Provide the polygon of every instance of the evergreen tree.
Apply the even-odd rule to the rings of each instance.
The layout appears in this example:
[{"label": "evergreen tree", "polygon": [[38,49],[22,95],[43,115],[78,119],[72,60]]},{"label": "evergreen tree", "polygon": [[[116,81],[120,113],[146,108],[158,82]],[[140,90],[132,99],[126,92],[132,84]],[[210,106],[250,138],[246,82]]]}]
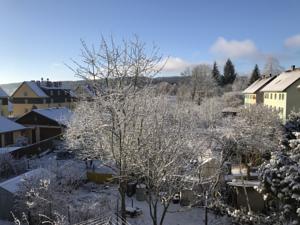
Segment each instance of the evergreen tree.
[{"label": "evergreen tree", "polygon": [[225,67],[224,65],[224,70],[223,85],[232,84],[234,81],[237,75],[235,71],[234,65],[233,64],[231,60],[229,58],[226,62]]},{"label": "evergreen tree", "polygon": [[220,73],[216,62],[214,62],[212,71],[212,75],[213,79],[217,82],[218,85],[222,86],[222,80],[223,82],[222,75]]},{"label": "evergreen tree", "polygon": [[253,70],[249,81],[249,85],[250,85],[260,78],[261,77],[260,72],[260,71],[257,64],[256,64]]}]

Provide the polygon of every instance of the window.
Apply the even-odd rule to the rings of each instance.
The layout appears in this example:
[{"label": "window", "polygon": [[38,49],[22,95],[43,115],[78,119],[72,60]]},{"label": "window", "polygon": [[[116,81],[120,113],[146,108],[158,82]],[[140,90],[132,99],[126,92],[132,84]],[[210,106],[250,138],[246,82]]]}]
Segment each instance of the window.
[{"label": "window", "polygon": [[286,95],[282,94],[282,100],[284,100],[284,96]]},{"label": "window", "polygon": [[11,132],[9,133],[5,133],[5,138],[4,136],[5,142],[5,146],[10,145],[14,144],[13,143],[13,133]]},{"label": "window", "polygon": [[28,96],[28,93],[25,91],[23,94],[25,97]]},{"label": "window", "polygon": [[50,94],[50,96],[53,96],[53,91],[51,89]]},{"label": "window", "polygon": [[0,105],[2,105],[2,99],[0,99]]},{"label": "window", "polygon": [[274,97],[275,100],[277,98],[277,94],[275,92]]},{"label": "window", "polygon": [[58,97],[60,94],[60,90],[57,91]]},{"label": "window", "polygon": [[270,95],[270,99],[272,99],[272,92]]}]

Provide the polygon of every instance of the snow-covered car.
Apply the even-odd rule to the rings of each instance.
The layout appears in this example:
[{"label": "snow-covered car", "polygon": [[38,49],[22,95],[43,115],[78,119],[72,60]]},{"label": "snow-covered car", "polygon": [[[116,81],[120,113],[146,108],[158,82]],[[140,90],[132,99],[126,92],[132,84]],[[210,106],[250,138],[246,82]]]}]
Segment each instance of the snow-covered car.
[{"label": "snow-covered car", "polygon": [[137,207],[128,207],[127,205],[126,210],[126,214],[130,216],[131,218],[136,217],[142,214],[142,209],[141,209]]}]

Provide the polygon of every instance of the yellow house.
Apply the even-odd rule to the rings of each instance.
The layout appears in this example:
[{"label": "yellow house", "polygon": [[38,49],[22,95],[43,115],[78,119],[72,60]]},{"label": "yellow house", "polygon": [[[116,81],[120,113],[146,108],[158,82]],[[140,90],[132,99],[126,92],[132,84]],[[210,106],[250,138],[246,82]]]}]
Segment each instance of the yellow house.
[{"label": "yellow house", "polygon": [[244,104],[245,106],[249,106],[255,104],[263,103],[264,97],[262,92],[261,94],[260,90],[263,88],[273,80],[276,76],[264,76],[256,81],[243,91],[244,97]]},{"label": "yellow house", "polygon": [[75,105],[76,97],[72,90],[61,86],[61,82],[50,82],[49,80],[45,81],[41,80],[42,81],[35,81],[23,82],[16,90],[11,96],[11,100],[13,104],[13,117],[19,117],[32,110],[33,109],[41,109],[57,107],[66,107],[70,109],[73,109]]},{"label": "yellow house", "polygon": [[8,116],[9,114],[8,100],[8,96],[4,90],[0,87],[0,116]]},{"label": "yellow house", "polygon": [[264,94],[264,105],[265,105],[274,110],[277,110],[284,123],[288,116],[292,111],[299,112],[300,110],[300,68],[296,68],[293,66],[291,70],[286,71],[282,73],[260,91]]}]

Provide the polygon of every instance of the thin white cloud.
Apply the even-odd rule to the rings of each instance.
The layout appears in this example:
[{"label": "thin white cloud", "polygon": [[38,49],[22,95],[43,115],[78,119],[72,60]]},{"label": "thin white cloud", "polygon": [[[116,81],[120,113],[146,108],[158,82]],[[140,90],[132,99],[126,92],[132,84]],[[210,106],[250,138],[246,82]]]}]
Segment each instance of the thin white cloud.
[{"label": "thin white cloud", "polygon": [[300,34],[299,34],[292,36],[286,39],[284,43],[285,47],[290,48],[300,48]]},{"label": "thin white cloud", "polygon": [[186,68],[193,65],[189,62],[181,58],[177,57],[168,57],[163,59],[161,65],[162,67],[164,64],[163,71],[168,72],[178,72],[182,71]]},{"label": "thin white cloud", "polygon": [[210,51],[215,55],[220,58],[230,58],[234,59],[247,58],[255,58],[259,56],[260,54],[255,45],[254,42],[248,39],[240,41],[236,40],[227,40],[223,37],[219,37],[213,45],[211,46]]}]

